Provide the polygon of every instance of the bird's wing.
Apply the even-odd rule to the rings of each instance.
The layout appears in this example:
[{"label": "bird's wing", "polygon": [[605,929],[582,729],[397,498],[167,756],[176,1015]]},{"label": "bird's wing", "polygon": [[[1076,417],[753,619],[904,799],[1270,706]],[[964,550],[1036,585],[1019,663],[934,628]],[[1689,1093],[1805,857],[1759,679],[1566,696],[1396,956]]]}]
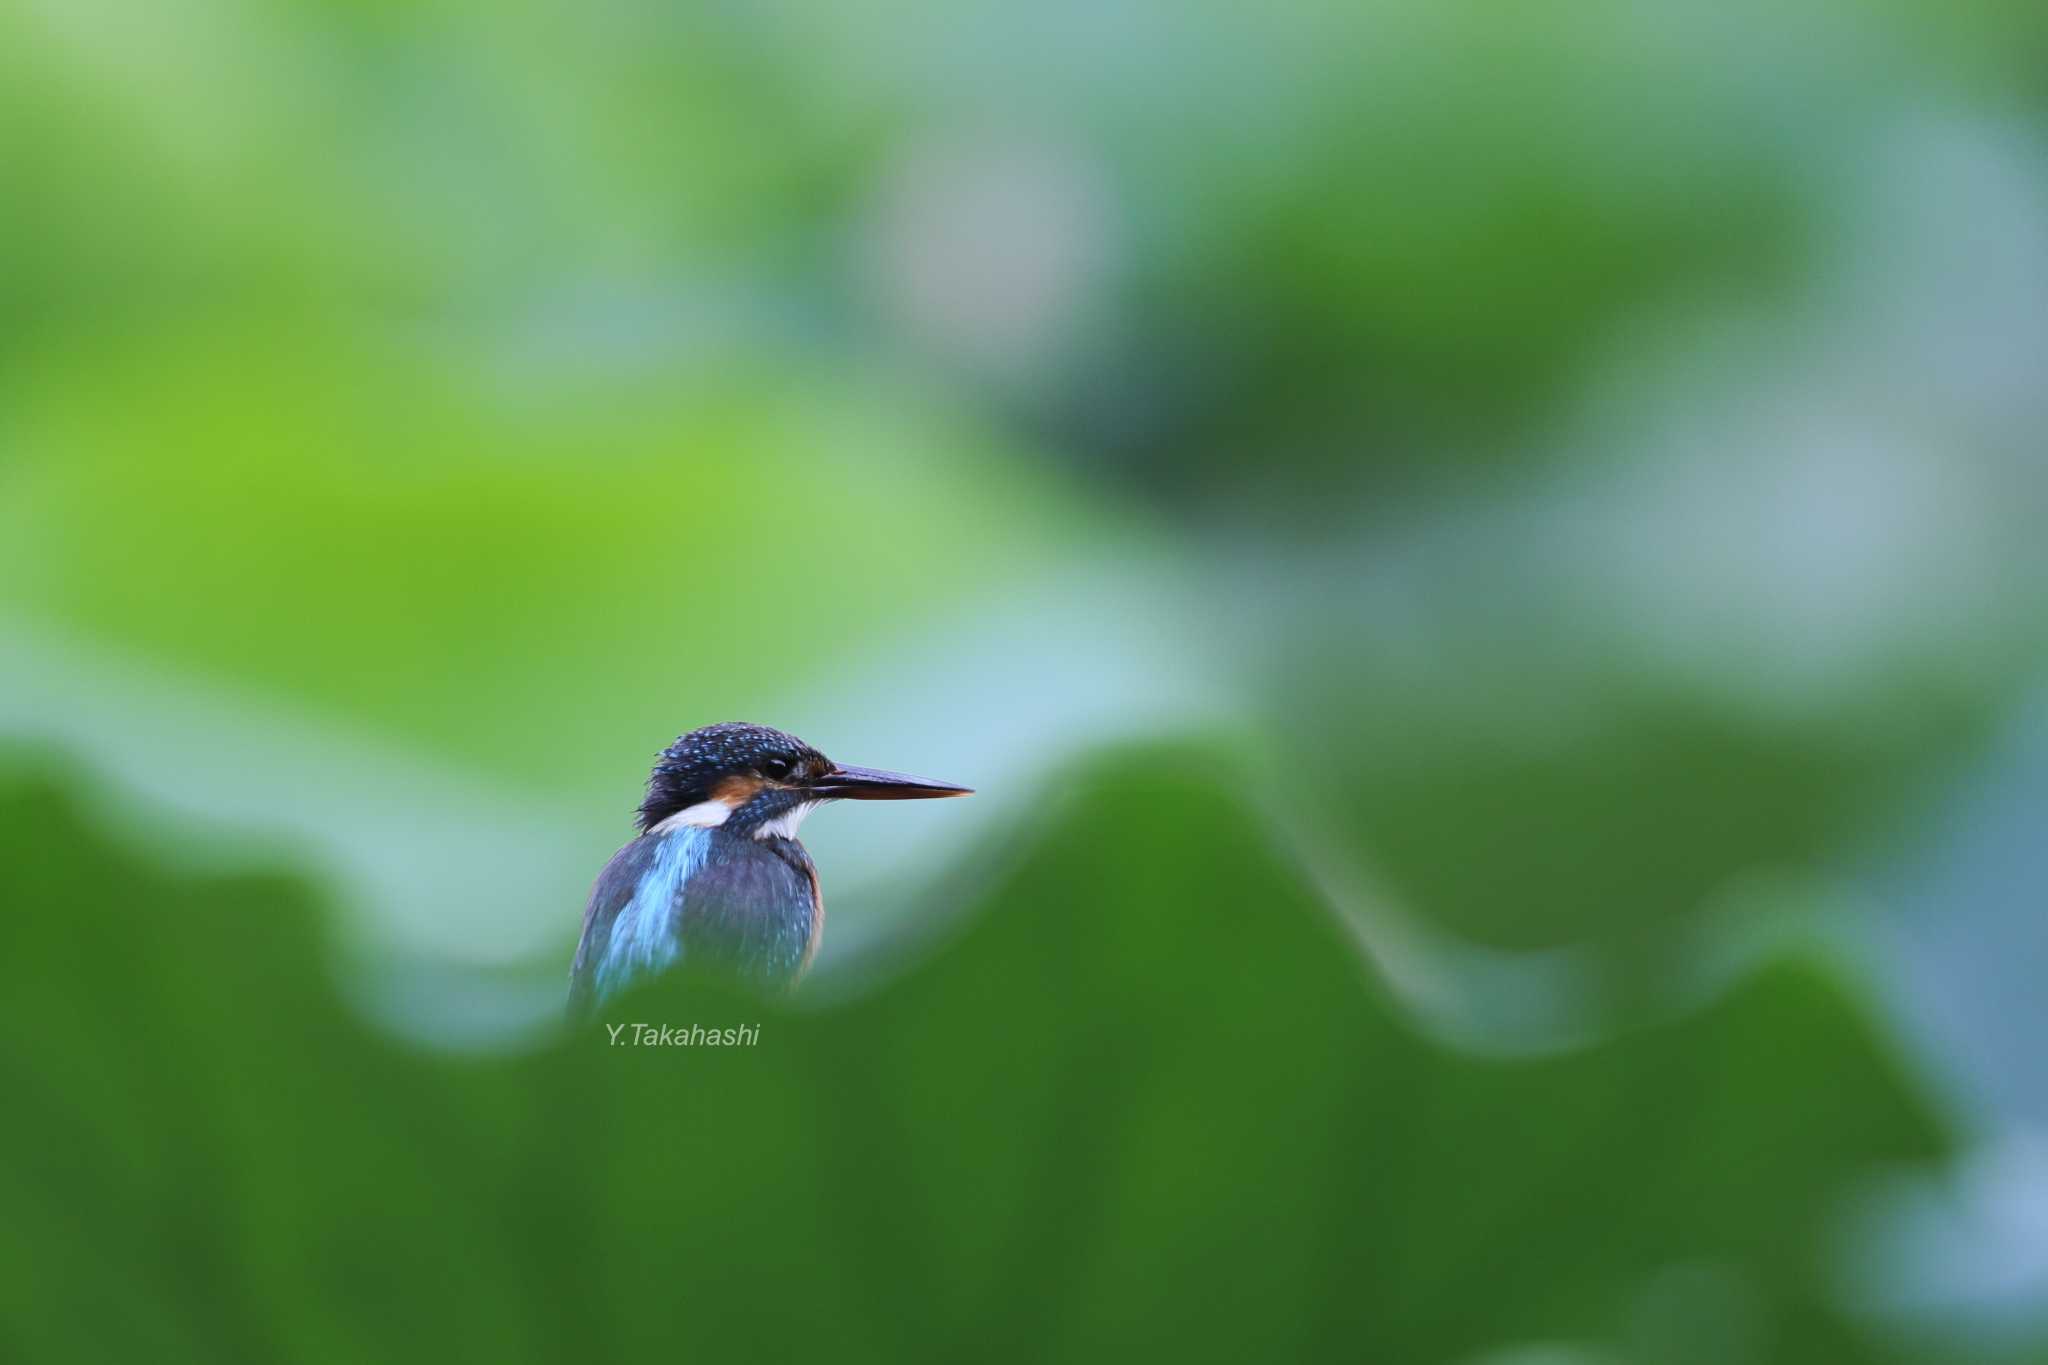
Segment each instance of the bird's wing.
[{"label": "bird's wing", "polygon": [[585,1017],[596,1004],[599,966],[606,960],[614,926],[622,911],[632,904],[654,864],[660,836],[642,836],[619,851],[601,872],[586,906],[579,945],[571,967],[569,1009],[572,1018]]}]

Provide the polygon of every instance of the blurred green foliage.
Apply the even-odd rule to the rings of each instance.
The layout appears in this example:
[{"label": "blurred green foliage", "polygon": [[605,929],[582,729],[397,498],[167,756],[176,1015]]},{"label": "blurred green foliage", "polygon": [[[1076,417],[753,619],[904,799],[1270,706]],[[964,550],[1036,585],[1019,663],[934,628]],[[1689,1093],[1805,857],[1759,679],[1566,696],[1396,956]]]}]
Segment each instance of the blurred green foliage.
[{"label": "blurred green foliage", "polygon": [[[847,381],[745,368],[689,381],[591,384],[524,400],[422,350],[393,355],[343,333],[297,331],[273,337],[254,324],[142,337],[122,348],[120,402],[100,401],[98,368],[67,364],[15,407],[12,446],[29,457],[8,472],[0,508],[0,602],[129,644],[200,673],[295,697],[501,778],[531,784],[603,780],[605,754],[637,754],[675,727],[679,684],[702,713],[749,714],[812,679],[817,661],[1060,556],[1091,523],[1056,480],[1001,456],[985,434],[858,394]],[[535,697],[578,695],[616,699],[535,725]]]},{"label": "blurred green foliage", "polygon": [[1631,1011],[1654,1005],[1670,989],[1673,963],[1698,947],[1684,930],[1749,873],[1807,879],[1862,858],[1920,815],[1942,776],[1981,744],[1998,695],[1903,679],[1876,685],[1867,710],[1849,716],[1772,716],[1598,651],[1558,665],[1569,644],[1532,648],[1545,662],[1514,676],[1461,676],[1453,664],[1427,684],[1381,675],[1368,685],[1353,723],[1335,732],[1320,722],[1344,704],[1334,690],[1360,685],[1342,665],[1300,670],[1281,688],[1285,766],[1305,792],[1303,802],[1349,846],[1371,849],[1373,865],[1395,893],[1462,937],[1511,949],[1594,943],[1609,954],[1611,1003]]},{"label": "blurred green foliage", "polygon": [[[841,1359],[1449,1359],[1524,1339],[1606,1342],[1641,1359],[1872,1360],[1828,1306],[1821,1231],[1846,1182],[1875,1163],[1936,1155],[1945,1140],[1870,1037],[1863,1010],[1823,969],[1787,960],[1699,1016],[1556,1061],[1482,1062],[1421,1041],[1388,1010],[1333,920],[1262,843],[1207,752],[1149,749],[1095,764],[938,953],[867,999],[811,1013],[660,983],[604,1012],[608,1023],[760,1025],[758,1045],[725,1051],[610,1046],[603,1028],[516,1059],[422,1056],[369,1032],[334,995],[306,891],[277,877],[200,881],[163,872],[91,831],[51,787],[14,785],[0,807],[0,899],[36,910],[5,917],[0,1028],[37,1045],[0,1054],[10,1106],[39,1120],[0,1129],[0,1342],[14,1359]],[[1737,1286],[1741,1322],[1706,1322],[1701,1340],[1650,1340],[1637,1304],[1661,1270],[1698,1264]]]},{"label": "blurred green foliage", "polygon": [[[1797,925],[1898,849],[2038,687],[2044,655],[2038,377],[2047,7],[2021,0],[1501,4],[741,5],[49,0],[0,9],[0,728],[77,756],[63,780],[0,791],[0,1355],[32,1359],[1267,1358],[1459,1361],[1545,1341],[1640,1365],[1889,1361],[1906,1348],[1842,1317],[1831,1211],[1875,1166],[1945,1156],[1950,1140],[1840,962],[1815,952],[1727,984],[1741,913]],[[866,929],[878,989],[828,959],[800,1009],[660,989],[620,1006],[654,1022],[761,1020],[747,1053],[640,1052],[553,1038],[520,1056],[441,1056],[394,1041],[342,1002],[402,995],[382,1016],[421,1032],[495,972],[555,991],[576,908],[654,748],[685,726],[736,716],[792,725],[849,760],[920,764],[806,728],[816,715],[972,750],[995,821],[939,899],[907,856],[833,930]],[[1457,952],[1571,953],[1588,1048],[1515,1062],[1457,1052],[1384,999],[1325,900],[1262,831]],[[286,873],[208,880],[164,803],[217,835],[286,840]],[[1149,749],[1082,765],[1077,750],[1137,733],[1230,733],[1241,757]],[[419,904],[363,906],[362,889],[418,885]]]}]

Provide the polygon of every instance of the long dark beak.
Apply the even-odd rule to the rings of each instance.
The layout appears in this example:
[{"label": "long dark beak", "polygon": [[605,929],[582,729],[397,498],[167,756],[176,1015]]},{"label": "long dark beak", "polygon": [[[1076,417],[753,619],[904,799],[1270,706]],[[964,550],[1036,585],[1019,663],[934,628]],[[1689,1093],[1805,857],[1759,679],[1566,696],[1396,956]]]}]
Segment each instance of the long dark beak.
[{"label": "long dark beak", "polygon": [[811,787],[819,796],[832,799],[889,800],[955,797],[971,794],[973,789],[896,772],[841,765],[815,781]]}]

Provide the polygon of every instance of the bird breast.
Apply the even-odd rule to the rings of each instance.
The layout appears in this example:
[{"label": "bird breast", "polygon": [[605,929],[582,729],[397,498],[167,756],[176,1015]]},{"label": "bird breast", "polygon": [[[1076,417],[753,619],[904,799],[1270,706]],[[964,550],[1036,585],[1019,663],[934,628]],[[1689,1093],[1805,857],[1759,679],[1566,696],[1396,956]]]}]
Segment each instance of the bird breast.
[{"label": "bird breast", "polygon": [[[605,930],[605,944],[596,958],[595,983],[600,1000],[647,976],[680,965],[738,977],[761,987],[793,985],[814,952],[823,914],[812,863],[800,844],[783,837],[756,838],[715,827],[675,826],[645,835],[613,860],[631,886]],[[586,930],[586,940],[600,929],[594,918]]]}]

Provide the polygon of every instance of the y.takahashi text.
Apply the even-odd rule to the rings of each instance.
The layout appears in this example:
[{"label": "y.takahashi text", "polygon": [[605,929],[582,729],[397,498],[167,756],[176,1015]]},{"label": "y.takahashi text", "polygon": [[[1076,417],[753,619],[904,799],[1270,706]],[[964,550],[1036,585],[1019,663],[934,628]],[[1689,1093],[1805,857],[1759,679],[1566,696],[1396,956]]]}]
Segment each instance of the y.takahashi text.
[{"label": "y.takahashi text", "polygon": [[677,1026],[633,1023],[607,1025],[612,1046],[689,1047],[744,1047],[757,1045],[759,1039],[759,1024],[720,1028],[707,1028],[702,1025]]}]

